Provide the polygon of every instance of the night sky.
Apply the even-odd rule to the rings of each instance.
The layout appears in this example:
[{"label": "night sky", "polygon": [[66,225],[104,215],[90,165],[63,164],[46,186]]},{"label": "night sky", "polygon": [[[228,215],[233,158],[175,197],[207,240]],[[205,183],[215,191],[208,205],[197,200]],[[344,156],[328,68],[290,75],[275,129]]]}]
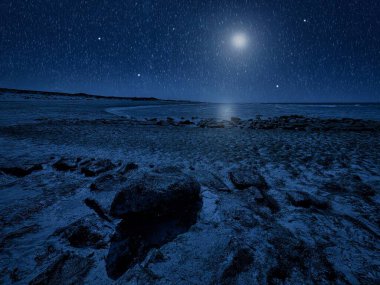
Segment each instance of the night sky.
[{"label": "night sky", "polygon": [[198,0],[85,1],[75,0],[31,0],[7,1],[0,1],[0,87],[70,92],[85,92],[94,94],[124,96],[152,96],[162,98],[233,102],[376,101],[380,101],[380,1],[376,0],[283,0],[238,1],[230,0],[202,1]]}]

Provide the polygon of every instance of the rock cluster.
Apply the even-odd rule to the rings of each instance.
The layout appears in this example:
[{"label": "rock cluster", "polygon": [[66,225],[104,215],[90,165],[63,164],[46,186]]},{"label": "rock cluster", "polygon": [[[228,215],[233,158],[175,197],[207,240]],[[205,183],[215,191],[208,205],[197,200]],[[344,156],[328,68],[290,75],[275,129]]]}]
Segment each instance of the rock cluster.
[{"label": "rock cluster", "polygon": [[307,117],[296,115],[290,115],[288,116],[281,116],[272,118],[262,119],[260,115],[253,119],[243,120],[237,117],[233,117],[229,120],[220,120],[211,118],[194,121],[190,120],[181,120],[177,121],[172,118],[168,118],[165,120],[159,120],[155,118],[144,121],[137,121],[138,123],[146,125],[175,126],[196,126],[202,128],[233,128],[256,129],[266,130],[277,129],[303,131],[353,131],[357,132],[366,131],[380,131],[380,122],[368,120],[345,118],[325,118],[327,119]]}]

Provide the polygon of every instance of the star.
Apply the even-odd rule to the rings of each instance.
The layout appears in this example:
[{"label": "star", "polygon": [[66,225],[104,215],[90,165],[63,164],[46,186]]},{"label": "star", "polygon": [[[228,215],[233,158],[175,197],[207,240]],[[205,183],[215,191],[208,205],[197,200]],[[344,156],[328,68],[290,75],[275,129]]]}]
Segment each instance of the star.
[{"label": "star", "polygon": [[139,77],[141,77],[141,74],[139,73],[136,75]]},{"label": "star", "polygon": [[100,37],[98,37],[99,42],[102,38]]},{"label": "star", "polygon": [[303,22],[306,23],[307,21],[307,19],[303,19]]},{"label": "star", "polygon": [[279,88],[279,85],[277,83],[276,88]]}]

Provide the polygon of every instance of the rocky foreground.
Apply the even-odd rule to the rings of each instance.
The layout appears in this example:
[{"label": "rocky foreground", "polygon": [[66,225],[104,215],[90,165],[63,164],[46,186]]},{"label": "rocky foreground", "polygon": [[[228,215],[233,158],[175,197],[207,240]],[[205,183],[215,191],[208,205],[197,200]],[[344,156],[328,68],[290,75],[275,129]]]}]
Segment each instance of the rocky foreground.
[{"label": "rocky foreground", "polygon": [[[139,169],[139,164],[77,157],[73,158],[51,158],[51,162],[21,167],[0,167],[2,175],[21,179],[34,177],[32,182],[37,188],[41,176],[49,175],[58,180],[50,185],[54,189],[45,189],[40,195],[30,198],[16,208],[11,205],[3,207],[1,213],[2,237],[0,247],[3,263],[2,277],[4,282],[25,284],[81,284],[87,282],[159,284],[192,282],[196,284],[208,283],[219,284],[245,283],[256,282],[261,284],[296,283],[327,284],[376,284],[379,272],[378,261],[379,234],[378,229],[378,204],[373,200],[378,194],[378,185],[368,184],[355,174],[347,175],[323,185],[323,195],[312,194],[308,191],[294,190],[277,195],[258,169],[237,168],[228,172],[229,184],[211,174],[198,180],[175,167]],[[28,236],[38,237],[44,226],[37,217],[60,200],[77,194],[78,190],[82,192],[78,201],[85,210],[77,213],[80,217],[61,227],[48,224],[48,235],[32,242],[40,244],[25,253],[34,259],[23,263],[25,252],[15,252],[18,247],[29,248],[23,241]],[[352,207],[364,210],[362,216],[340,212],[339,203],[349,200]],[[74,181],[59,181],[61,174],[65,179],[85,181],[88,186],[80,190],[76,189]],[[9,187],[17,181],[4,184],[4,176],[1,191],[12,191]],[[186,275],[196,270],[197,276]]]},{"label": "rocky foreground", "polygon": [[380,280],[380,135],[378,122],[346,119],[320,119],[291,116],[268,119],[241,120],[233,117],[230,121],[157,119],[138,120],[113,117],[99,112],[96,119],[82,118],[77,119],[47,116],[30,123],[20,123],[0,127],[0,284],[378,284]]}]

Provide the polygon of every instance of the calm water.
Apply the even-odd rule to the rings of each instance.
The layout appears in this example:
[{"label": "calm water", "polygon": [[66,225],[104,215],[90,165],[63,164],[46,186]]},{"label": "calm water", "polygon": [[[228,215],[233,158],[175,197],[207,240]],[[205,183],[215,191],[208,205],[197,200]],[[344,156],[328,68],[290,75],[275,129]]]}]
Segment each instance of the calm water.
[{"label": "calm water", "polygon": [[190,119],[194,117],[201,119],[206,118],[229,119],[232,117],[238,117],[244,119],[254,118],[258,115],[262,115],[265,118],[278,116],[295,114],[315,117],[328,118],[350,118],[380,120],[380,104],[226,104],[201,103],[197,104],[183,104],[175,105],[153,106],[125,107],[108,109],[108,111],[118,115],[129,116],[140,119],[149,118],[158,118],[163,119],[169,117]]}]

